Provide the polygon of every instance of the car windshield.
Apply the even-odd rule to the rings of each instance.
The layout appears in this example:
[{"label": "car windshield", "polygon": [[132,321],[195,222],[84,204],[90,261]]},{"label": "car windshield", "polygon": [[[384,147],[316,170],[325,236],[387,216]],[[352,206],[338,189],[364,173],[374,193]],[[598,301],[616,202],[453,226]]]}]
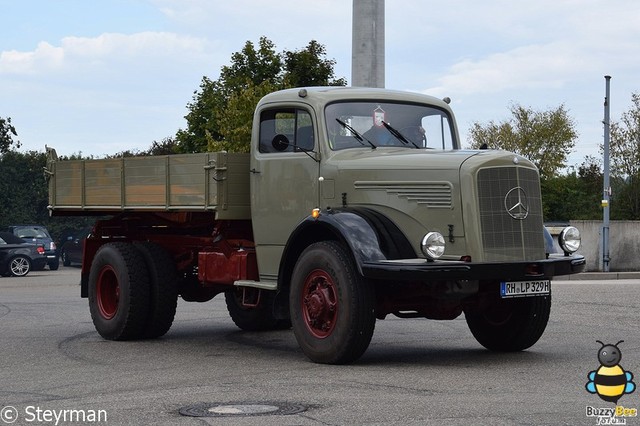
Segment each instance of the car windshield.
[{"label": "car windshield", "polygon": [[339,102],[328,105],[325,109],[325,116],[330,147],[334,150],[358,147],[374,148],[388,146],[413,148],[452,149],[457,147],[452,128],[452,121],[446,111],[430,106],[389,102],[361,101],[359,102]]}]

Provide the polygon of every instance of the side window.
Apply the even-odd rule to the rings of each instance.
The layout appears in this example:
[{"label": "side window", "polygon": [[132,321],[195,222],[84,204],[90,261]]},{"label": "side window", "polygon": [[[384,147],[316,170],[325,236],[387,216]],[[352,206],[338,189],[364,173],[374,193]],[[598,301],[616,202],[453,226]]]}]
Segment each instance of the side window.
[{"label": "side window", "polygon": [[449,119],[444,115],[436,114],[434,115],[430,115],[423,117],[421,124],[425,132],[427,147],[430,148],[449,150],[454,148],[453,144],[453,140],[451,132],[451,125]]},{"label": "side window", "polygon": [[261,153],[294,152],[309,151],[314,149],[315,144],[315,140],[311,116],[306,110],[291,108],[266,110],[261,113],[260,120],[259,150]]}]

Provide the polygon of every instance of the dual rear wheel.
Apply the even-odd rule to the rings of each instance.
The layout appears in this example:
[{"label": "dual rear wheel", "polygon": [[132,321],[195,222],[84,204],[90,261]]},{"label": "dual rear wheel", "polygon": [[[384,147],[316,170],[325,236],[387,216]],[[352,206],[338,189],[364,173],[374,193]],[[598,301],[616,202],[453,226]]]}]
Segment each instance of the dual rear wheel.
[{"label": "dual rear wheel", "polygon": [[168,253],[161,247],[152,243],[109,243],[100,247],[92,263],[89,279],[89,305],[94,326],[101,336],[110,340],[129,340],[160,337],[168,331],[173,321],[177,302],[177,275],[173,261]]}]

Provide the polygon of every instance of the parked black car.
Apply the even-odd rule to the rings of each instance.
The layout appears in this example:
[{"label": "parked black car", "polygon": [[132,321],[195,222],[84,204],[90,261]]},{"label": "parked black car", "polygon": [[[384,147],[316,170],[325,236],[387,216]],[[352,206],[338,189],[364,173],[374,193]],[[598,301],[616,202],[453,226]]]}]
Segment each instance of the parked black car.
[{"label": "parked black car", "polygon": [[[58,253],[56,249],[56,245],[53,240],[47,229],[41,225],[15,225],[8,227],[8,231],[28,242],[42,245],[45,251],[45,255],[47,260],[46,265],[48,265],[50,270],[57,270],[59,267],[59,260]],[[38,268],[34,267],[34,270],[39,270]]]},{"label": "parked black car", "polygon": [[82,230],[71,236],[67,237],[67,240],[62,243],[59,251],[64,266],[69,266],[73,263],[82,264],[82,259],[85,240],[90,234],[93,229],[89,227]]},{"label": "parked black car", "polygon": [[0,232],[0,275],[5,276],[25,276],[33,269],[43,269],[47,262],[47,258],[44,254],[44,248],[40,245],[26,242],[22,239],[9,232]]}]

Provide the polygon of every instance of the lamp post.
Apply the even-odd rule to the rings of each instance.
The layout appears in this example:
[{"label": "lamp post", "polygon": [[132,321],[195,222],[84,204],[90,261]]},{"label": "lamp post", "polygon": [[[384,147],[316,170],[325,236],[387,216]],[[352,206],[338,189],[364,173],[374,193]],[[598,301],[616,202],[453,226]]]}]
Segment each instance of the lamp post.
[{"label": "lamp post", "polygon": [[603,272],[609,272],[610,253],[609,246],[609,200],[611,195],[610,178],[610,108],[610,81],[611,77],[607,75],[605,78],[606,83],[604,109],[604,172],[603,195],[602,201],[603,213],[602,242],[602,250]]}]

